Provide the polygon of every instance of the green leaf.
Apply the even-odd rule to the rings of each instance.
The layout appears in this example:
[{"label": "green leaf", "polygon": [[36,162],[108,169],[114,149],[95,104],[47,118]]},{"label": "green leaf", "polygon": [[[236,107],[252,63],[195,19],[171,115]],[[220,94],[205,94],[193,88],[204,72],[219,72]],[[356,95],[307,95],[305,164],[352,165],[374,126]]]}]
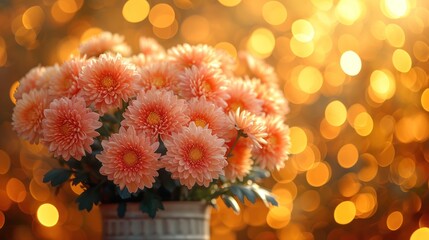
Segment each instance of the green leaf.
[{"label": "green leaf", "polygon": [[104,124],[99,128],[95,130],[102,136],[105,137],[109,137],[110,135],[110,133],[107,127]]},{"label": "green leaf", "polygon": [[72,185],[78,185],[80,183],[85,183],[87,182],[89,178],[87,173],[83,171],[79,171],[75,173],[75,176],[72,180]]},{"label": "green leaf", "polygon": [[71,168],[74,169],[82,169],[82,165],[80,161],[79,161],[74,158],[71,158],[67,161],[65,161],[65,164]]},{"label": "green leaf", "polygon": [[128,191],[127,187],[123,187],[125,188],[121,190],[117,185],[116,190],[117,192],[121,198],[122,199],[127,199],[131,197],[131,193]]},{"label": "green leaf", "polygon": [[56,169],[53,169],[48,172],[44,175],[43,182],[45,183],[50,182],[52,186],[58,186],[67,181],[70,177],[73,171],[68,169],[65,169],[60,168]]},{"label": "green leaf", "polygon": [[236,200],[232,197],[227,195],[222,195],[222,199],[227,207],[231,208],[235,211],[233,212],[239,213],[240,211],[240,207]]},{"label": "green leaf", "polygon": [[125,215],[125,214],[127,207],[127,203],[123,201],[122,201],[120,202],[119,202],[117,210],[117,213],[119,218],[123,218]]},{"label": "green leaf", "polygon": [[237,185],[233,185],[230,187],[230,191],[243,203],[244,203],[244,195],[240,188],[241,187]]},{"label": "green leaf", "polygon": [[162,203],[162,199],[156,194],[153,193],[149,191],[145,191],[144,194],[143,198],[140,205],[140,209],[141,211],[146,213],[152,218],[154,218],[158,209],[164,209],[164,207]]},{"label": "green leaf", "polygon": [[278,205],[278,202],[276,201],[274,196],[268,191],[256,185],[252,185],[252,189],[261,199],[267,207],[271,205],[269,204],[276,206]]},{"label": "green leaf", "polygon": [[76,200],[76,201],[78,204],[78,209],[81,210],[86,210],[89,212],[92,208],[94,204],[98,204],[100,201],[100,196],[98,191],[98,187],[91,187],[93,188],[89,188],[82,193],[81,194]]}]

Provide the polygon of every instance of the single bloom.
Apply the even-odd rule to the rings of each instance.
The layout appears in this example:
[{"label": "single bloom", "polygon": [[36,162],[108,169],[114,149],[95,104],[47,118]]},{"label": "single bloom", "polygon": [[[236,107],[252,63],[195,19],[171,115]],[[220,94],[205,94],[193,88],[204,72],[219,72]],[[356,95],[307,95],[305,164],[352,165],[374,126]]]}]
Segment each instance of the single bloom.
[{"label": "single bloom", "polygon": [[88,154],[92,152],[91,146],[93,143],[95,137],[100,136],[96,129],[100,128],[102,124],[99,120],[99,115],[88,108],[86,106],[84,99],[79,97],[69,98],[64,97],[59,99],[55,99],[44,112],[45,117],[42,123],[43,133],[43,143],[47,146],[49,151],[54,153],[54,156],[60,156],[67,161],[72,157],[79,160],[85,155],[85,150]]},{"label": "single bloom", "polygon": [[85,64],[87,59],[76,57],[74,57],[69,60],[63,63],[53,75],[49,89],[49,94],[55,98],[66,97],[70,98],[78,95],[80,88],[78,81],[79,76],[80,72]]},{"label": "single bloom", "polygon": [[137,94],[138,90],[136,82],[139,80],[140,76],[134,65],[125,60],[119,55],[114,56],[109,54],[103,54],[97,59],[91,59],[84,67],[79,76],[79,84],[81,88],[80,96],[82,96],[88,105],[92,105],[100,114],[122,107],[124,101],[126,102]]},{"label": "single bloom", "polygon": [[271,115],[285,117],[289,110],[288,102],[283,93],[279,88],[273,85],[262,84],[259,79],[252,79],[248,81],[254,86],[254,88],[258,99],[262,101],[262,112],[267,116]]},{"label": "single bloom", "polygon": [[209,66],[212,68],[221,68],[222,61],[221,60],[221,56],[215,49],[210,46],[201,44],[199,45],[182,44],[169,49],[167,52],[168,59],[179,71],[186,69],[186,68],[199,67],[203,65]]},{"label": "single bloom", "polygon": [[31,90],[36,89],[48,89],[50,82],[50,76],[52,72],[53,71],[51,70],[56,71],[57,65],[56,65],[49,67],[45,67],[39,66],[32,68],[25,76],[20,79],[18,88],[17,88],[15,93],[14,94],[15,99],[17,100],[21,99],[23,94],[25,93],[29,93]]},{"label": "single bloom", "polygon": [[159,59],[165,57],[166,53],[165,49],[158,43],[155,39],[147,37],[140,37],[139,42],[140,52],[142,53],[149,58]]},{"label": "single bloom", "polygon": [[50,103],[47,90],[35,89],[27,93],[23,93],[22,98],[17,101],[12,116],[12,123],[13,129],[17,132],[19,136],[31,143],[38,143],[42,135],[42,121],[44,118],[44,110],[49,107],[49,103]]},{"label": "single bloom", "polygon": [[107,140],[102,141],[103,152],[95,157],[103,164],[100,169],[100,173],[105,176],[119,186],[121,190],[126,187],[130,193],[137,192],[138,189],[151,188],[158,173],[159,166],[158,161],[160,154],[155,153],[159,145],[159,142],[152,142],[149,137],[144,134],[137,134],[133,127],[129,127],[128,129],[120,128],[119,133],[114,134]]},{"label": "single bloom", "polygon": [[190,121],[195,123],[198,126],[202,127],[206,127],[212,130],[212,133],[222,138],[227,138],[229,134],[233,128],[233,126],[228,119],[228,116],[224,113],[223,109],[215,105],[215,104],[204,99],[193,98],[188,102],[189,106],[189,114]]},{"label": "single bloom", "polygon": [[249,174],[250,170],[252,169],[253,161],[251,158],[252,146],[251,140],[247,138],[242,138],[236,139],[236,132],[234,139],[237,140],[232,140],[227,143],[228,148],[227,159],[228,165],[224,169],[226,178],[233,181],[233,180],[238,179],[242,181],[245,176]]},{"label": "single bloom", "polygon": [[228,164],[225,158],[226,148],[224,144],[224,140],[212,134],[211,129],[199,127],[192,121],[188,127],[183,127],[181,131],[177,133],[173,133],[171,138],[165,140],[164,142],[167,152],[161,159],[162,164],[166,170],[172,173],[171,177],[178,180],[189,189],[196,185],[208,187],[213,180],[224,174],[223,168]]},{"label": "single bloom", "polygon": [[153,88],[170,90],[178,94],[178,74],[175,68],[173,68],[168,62],[162,61],[154,62],[149,64],[145,66],[140,69],[140,73],[141,77],[139,82],[139,86],[144,89],[149,90]]},{"label": "single bloom", "polygon": [[115,54],[117,53],[123,56],[129,56],[131,53],[131,49],[124,41],[124,37],[117,34],[113,34],[109,32],[102,32],[99,34],[94,36],[82,43],[79,47],[79,51],[82,56],[86,56],[87,58],[100,56],[98,55],[109,52]]},{"label": "single bloom", "polygon": [[256,157],[256,162],[262,168],[270,170],[279,169],[285,166],[285,162],[288,158],[290,148],[291,144],[290,139],[289,129],[287,125],[285,125],[282,118],[278,116],[269,116],[266,120],[267,132],[267,136],[265,137],[267,144],[263,145],[262,148],[254,148],[252,154]]},{"label": "single bloom", "polygon": [[226,78],[219,69],[211,67],[204,65],[198,67],[194,66],[188,68],[183,72],[179,76],[179,90],[182,97],[186,99],[197,98],[203,98],[214,103],[219,106],[223,107],[227,106],[225,100],[229,98],[229,96],[226,91]]},{"label": "single bloom", "polygon": [[277,76],[273,67],[263,61],[263,60],[256,58],[250,54],[246,52],[240,52],[238,56],[238,60],[239,59],[241,64],[245,67],[246,71],[246,75],[251,78],[256,78],[260,79],[263,84],[272,85],[277,86],[279,81]]},{"label": "single bloom", "polygon": [[249,137],[255,147],[260,148],[268,142],[264,139],[267,135],[266,128],[266,123],[264,118],[251,113],[245,110],[241,111],[239,108],[236,112],[230,111],[229,114],[229,119],[234,126],[236,130],[240,131],[245,137]]},{"label": "single bloom", "polygon": [[258,114],[262,112],[263,101],[257,98],[257,95],[255,91],[254,87],[251,83],[240,78],[237,78],[227,83],[226,93],[230,96],[226,101],[227,105],[226,110],[227,112],[231,111],[235,111],[234,112],[238,109],[245,110],[255,114]]},{"label": "single bloom", "polygon": [[173,132],[178,131],[189,122],[189,117],[186,115],[188,110],[184,100],[177,97],[173,92],[161,89],[152,89],[147,91],[141,91],[137,98],[130,103],[123,115],[124,119],[121,124],[123,127],[134,127],[137,132],[139,133],[143,132],[157,140],[159,135],[163,140]]}]

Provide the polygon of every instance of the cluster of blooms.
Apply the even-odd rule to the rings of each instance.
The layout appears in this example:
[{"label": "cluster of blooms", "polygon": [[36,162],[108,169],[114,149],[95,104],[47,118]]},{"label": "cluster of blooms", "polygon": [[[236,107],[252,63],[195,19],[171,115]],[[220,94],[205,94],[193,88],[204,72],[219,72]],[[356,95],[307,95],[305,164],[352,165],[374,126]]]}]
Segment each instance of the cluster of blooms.
[{"label": "cluster of blooms", "polygon": [[[23,138],[32,143],[43,143],[53,155],[67,161],[72,158],[79,160],[92,152],[92,145],[97,141],[101,142],[102,150],[96,157],[101,163],[100,172],[122,189],[127,188],[131,193],[146,188],[152,188],[161,167],[171,173],[171,177],[191,189],[194,185],[207,186],[214,180],[222,176],[231,181],[242,180],[255,165],[268,170],[284,167],[290,144],[288,127],[284,122],[288,107],[272,67],[246,53],[240,53],[237,61],[226,53],[206,45],[193,46],[185,44],[166,50],[151,38],[140,38],[140,53],[131,56],[130,47],[126,45],[120,35],[104,32],[80,45],[80,56],[74,56],[60,65],[44,67],[38,66],[28,72],[21,80],[15,95],[17,102],[13,114],[13,128]],[[117,125],[105,121],[108,117],[118,119]],[[100,135],[102,127],[109,131],[109,135]],[[167,150],[162,155],[158,150],[161,145]]]}]

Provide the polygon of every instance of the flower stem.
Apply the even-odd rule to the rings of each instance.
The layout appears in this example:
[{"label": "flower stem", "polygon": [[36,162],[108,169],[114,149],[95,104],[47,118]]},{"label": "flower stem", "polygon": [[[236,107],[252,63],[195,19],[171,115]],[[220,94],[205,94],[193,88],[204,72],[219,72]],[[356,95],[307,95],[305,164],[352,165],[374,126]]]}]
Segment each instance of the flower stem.
[{"label": "flower stem", "polygon": [[240,130],[237,131],[237,135],[233,143],[226,156],[228,158],[230,158],[232,156],[232,152],[233,150],[236,146],[240,137],[244,136],[246,135],[242,132],[244,131],[240,129]]}]

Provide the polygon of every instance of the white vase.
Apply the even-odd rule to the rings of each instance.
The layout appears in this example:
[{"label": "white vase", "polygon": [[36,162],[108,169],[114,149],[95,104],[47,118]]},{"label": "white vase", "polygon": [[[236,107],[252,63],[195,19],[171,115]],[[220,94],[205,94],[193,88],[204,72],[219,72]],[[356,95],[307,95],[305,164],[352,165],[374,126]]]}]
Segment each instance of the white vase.
[{"label": "white vase", "polygon": [[195,240],[210,240],[210,213],[211,208],[206,204],[201,202],[184,201],[182,202],[163,202],[165,210],[159,210],[153,220],[146,213],[142,213],[139,209],[139,203],[128,203],[125,216],[122,218],[117,217],[117,204],[104,204],[100,205],[100,209],[102,217],[103,227],[103,240],[110,240],[180,240],[184,239]]}]

